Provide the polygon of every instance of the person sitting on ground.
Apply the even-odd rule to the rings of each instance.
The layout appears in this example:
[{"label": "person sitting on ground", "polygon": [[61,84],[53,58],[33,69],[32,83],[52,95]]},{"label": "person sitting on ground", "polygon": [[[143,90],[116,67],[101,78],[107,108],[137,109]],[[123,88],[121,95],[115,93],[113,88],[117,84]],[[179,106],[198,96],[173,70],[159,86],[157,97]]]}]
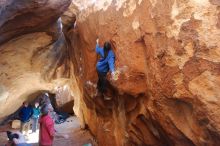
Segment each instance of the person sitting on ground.
[{"label": "person sitting on ground", "polygon": [[25,103],[24,101],[23,106],[20,111],[19,115],[21,122],[21,126],[20,130],[26,137],[29,133],[27,132],[29,132],[30,124],[30,119],[33,113],[33,111],[31,107],[30,107],[26,101]]},{"label": "person sitting on ground", "polygon": [[32,123],[32,133],[36,132],[36,131],[38,128],[38,122],[40,114],[40,109],[39,104],[40,103],[36,102],[33,108]]},{"label": "person sitting on ground", "polygon": [[105,42],[104,44],[104,48],[100,47],[99,43],[99,39],[97,39],[96,42],[96,52],[99,56],[100,54],[100,58],[97,63],[96,66],[97,71],[98,75],[98,80],[97,87],[99,94],[103,95],[105,100],[110,100],[111,98],[106,95],[107,74],[109,71],[110,70],[113,80],[114,79],[116,78],[115,69],[115,56],[111,46],[110,42]]},{"label": "person sitting on ground", "polygon": [[7,131],[7,135],[9,140],[7,144],[5,145],[8,146],[31,146],[29,143],[28,145],[25,139],[24,135],[21,134],[23,133],[21,133],[17,131],[18,132],[13,132]]},{"label": "person sitting on ground", "polygon": [[40,146],[52,146],[54,137],[55,135],[54,122],[52,118],[51,118],[49,114],[49,110],[48,105],[46,105],[46,104],[42,106],[41,111],[42,114],[39,121],[40,125],[40,131],[39,142]]}]

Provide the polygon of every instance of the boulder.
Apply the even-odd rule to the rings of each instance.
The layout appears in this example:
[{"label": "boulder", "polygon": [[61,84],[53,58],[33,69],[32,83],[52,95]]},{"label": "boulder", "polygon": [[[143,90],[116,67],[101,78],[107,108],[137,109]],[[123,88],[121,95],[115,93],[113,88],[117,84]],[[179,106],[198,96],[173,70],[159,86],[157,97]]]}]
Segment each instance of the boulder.
[{"label": "boulder", "polygon": [[[99,145],[105,146],[114,145],[124,145],[128,146],[133,145],[182,145],[186,146],[197,145],[218,145],[220,137],[220,119],[219,115],[220,99],[219,89],[220,85],[220,59],[220,45],[219,41],[220,37],[219,20],[219,2],[214,0],[197,1],[197,0],[176,1],[146,0],[106,0],[98,1],[82,0],[77,0],[72,2],[78,9],[70,9],[76,14],[68,17],[76,17],[76,27],[70,28],[66,34],[72,47],[71,59],[73,60],[78,83],[82,94],[80,108],[82,111],[85,123],[87,123],[92,132],[96,137]],[[109,89],[112,94],[113,98],[111,102],[103,100],[102,98],[93,98],[93,90],[97,81],[96,64],[97,60],[97,56],[95,52],[95,45],[97,37],[102,41],[110,41],[116,56],[116,67],[121,73],[117,81],[111,83]],[[126,70],[122,69],[126,66]],[[88,86],[88,82],[92,83]]]},{"label": "boulder", "polygon": [[11,126],[11,128],[15,129],[19,129],[21,126],[21,121],[19,120],[13,120]]}]

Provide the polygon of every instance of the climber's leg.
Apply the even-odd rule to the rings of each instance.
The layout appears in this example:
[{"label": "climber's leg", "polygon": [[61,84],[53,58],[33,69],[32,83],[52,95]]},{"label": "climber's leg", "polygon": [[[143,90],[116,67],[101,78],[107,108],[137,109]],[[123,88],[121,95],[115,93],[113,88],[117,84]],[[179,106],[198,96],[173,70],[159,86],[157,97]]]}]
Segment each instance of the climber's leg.
[{"label": "climber's leg", "polygon": [[106,92],[106,78],[107,74],[106,73],[102,73],[98,72],[98,79],[97,88],[100,93],[103,94]]}]

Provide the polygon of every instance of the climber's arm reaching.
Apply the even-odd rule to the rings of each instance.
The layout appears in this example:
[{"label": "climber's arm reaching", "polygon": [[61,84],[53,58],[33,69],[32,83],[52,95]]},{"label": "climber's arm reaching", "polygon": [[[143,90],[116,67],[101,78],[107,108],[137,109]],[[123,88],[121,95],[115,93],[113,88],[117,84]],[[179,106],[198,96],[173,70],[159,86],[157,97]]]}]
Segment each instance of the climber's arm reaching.
[{"label": "climber's arm reaching", "polygon": [[99,54],[100,53],[100,49],[101,49],[99,45],[99,39],[97,37],[96,44],[96,53]]}]

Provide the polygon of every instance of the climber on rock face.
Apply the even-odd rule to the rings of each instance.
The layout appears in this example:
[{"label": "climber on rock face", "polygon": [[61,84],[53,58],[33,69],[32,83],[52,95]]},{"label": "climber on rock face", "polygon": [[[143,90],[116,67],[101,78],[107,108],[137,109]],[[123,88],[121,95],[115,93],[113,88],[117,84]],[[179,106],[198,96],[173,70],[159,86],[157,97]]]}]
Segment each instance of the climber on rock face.
[{"label": "climber on rock face", "polygon": [[107,74],[109,71],[110,70],[112,77],[114,80],[118,80],[115,78],[117,78],[115,72],[115,56],[111,46],[110,42],[105,42],[104,44],[104,48],[100,47],[99,43],[99,39],[97,39],[96,42],[96,52],[99,56],[100,54],[100,58],[97,63],[96,66],[97,71],[98,75],[98,80],[97,87],[99,96],[101,94],[102,94],[106,100],[110,100],[111,98],[106,95]]}]

